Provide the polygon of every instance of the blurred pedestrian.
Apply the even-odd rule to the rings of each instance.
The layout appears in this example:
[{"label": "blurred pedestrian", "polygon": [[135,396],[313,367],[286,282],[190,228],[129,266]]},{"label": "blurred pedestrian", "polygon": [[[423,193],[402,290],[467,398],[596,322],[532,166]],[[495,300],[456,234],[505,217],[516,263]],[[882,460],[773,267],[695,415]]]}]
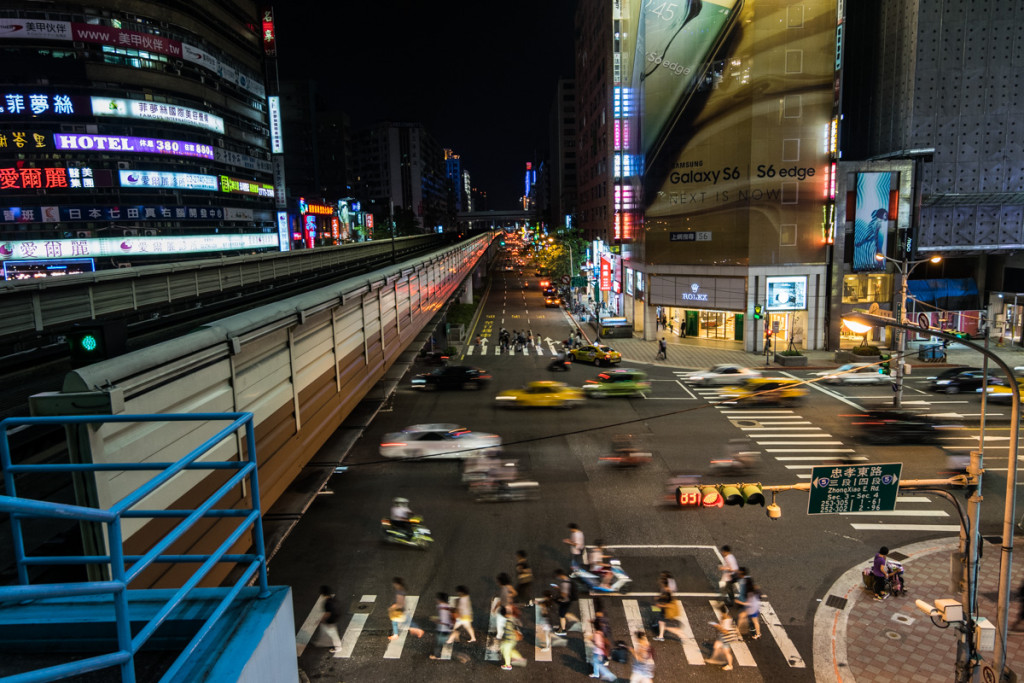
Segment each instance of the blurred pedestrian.
[{"label": "blurred pedestrian", "polygon": [[721,549],[723,560],[723,564],[719,566],[719,570],[722,572],[719,584],[723,597],[724,602],[731,607],[734,602],[734,582],[735,578],[734,574],[739,568],[738,562],[729,545],[723,545]]},{"label": "blurred pedestrian", "polygon": [[533,577],[532,570],[527,560],[526,551],[519,550],[515,552],[516,558],[515,570],[516,576],[516,581],[515,590],[517,594],[517,601],[528,606],[533,606],[532,591],[532,587]]},{"label": "blurred pedestrian", "polygon": [[660,612],[658,619],[658,634],[655,638],[656,641],[664,641],[664,636],[666,631],[670,632],[677,636],[680,640],[684,640],[685,634],[679,623],[679,617],[680,615],[679,606],[676,599],[671,593],[662,592],[656,600],[656,606]]},{"label": "blurred pedestrian", "polygon": [[586,637],[592,644],[591,661],[592,671],[590,678],[600,678],[607,681],[614,681],[618,679],[615,674],[609,670],[606,664],[607,657],[611,646],[605,637],[600,624],[596,618],[592,623],[592,632]]},{"label": "blurred pedestrian", "polygon": [[567,621],[570,618],[577,620],[569,614],[569,609],[574,598],[573,593],[573,585],[572,580],[566,572],[562,568],[555,571],[557,593],[556,599],[559,621],[559,628],[555,635],[562,637],[566,636]]},{"label": "blurred pedestrian", "polygon": [[320,596],[323,601],[322,607],[323,613],[319,626],[319,636],[326,637],[332,645],[330,649],[331,653],[336,653],[340,649],[342,645],[337,628],[337,625],[341,615],[339,606],[332,590],[329,586],[323,585],[320,588]]},{"label": "blurred pedestrian", "polygon": [[493,612],[496,617],[496,633],[503,633],[506,615],[513,614],[516,610],[514,603],[516,593],[511,581],[511,579],[507,573],[502,573],[497,576],[496,580],[499,588],[498,601],[493,608]]},{"label": "blurred pedestrian", "polygon": [[[594,620],[595,628],[599,626],[605,641],[610,647],[614,640],[612,633],[610,622],[606,615],[603,601],[598,597],[593,598]],[[608,658],[606,653],[606,665]]]},{"label": "blurred pedestrian", "polygon": [[514,660],[525,664],[526,660],[517,649],[518,643],[523,637],[518,621],[512,613],[506,611],[504,607],[499,607],[499,614],[503,617],[504,625],[500,647],[500,651],[504,661],[503,670],[512,670],[511,662]]},{"label": "blurred pedestrian", "polygon": [[753,640],[760,639],[761,635],[760,620],[759,620],[761,601],[760,589],[749,578],[744,580],[745,586],[742,597],[735,602],[743,608],[738,618],[737,627],[740,633],[749,633],[752,622],[754,631]]},{"label": "blurred pedestrian", "polygon": [[571,522],[568,526],[570,531],[569,538],[563,539],[563,543],[570,545],[570,566],[573,571],[582,568],[582,558],[585,547],[585,543],[584,534],[577,524]]},{"label": "blurred pedestrian", "polygon": [[636,646],[628,648],[632,657],[632,663],[630,683],[653,683],[654,665],[653,651],[644,630],[637,630],[634,639]]},{"label": "blurred pedestrian", "polygon": [[454,642],[459,640],[459,630],[463,629],[470,635],[469,643],[476,642],[475,633],[472,624],[473,615],[471,602],[468,587],[461,585],[456,588],[457,595],[455,608],[456,618],[454,626],[448,642]]},{"label": "blurred pedestrian", "polygon": [[658,343],[658,352],[656,355],[656,360],[667,360],[667,343],[665,337],[662,337]]},{"label": "blurred pedestrian", "polygon": [[394,640],[398,638],[399,634],[399,629],[402,624],[407,622],[409,625],[408,631],[418,638],[422,638],[424,631],[415,625],[412,619],[412,615],[406,615],[406,589],[404,581],[401,577],[394,577],[392,581],[395,597],[393,602],[388,609],[388,615],[392,625],[392,634],[387,639]]},{"label": "blurred pedestrian", "polygon": [[545,644],[542,650],[549,650],[551,646],[551,635],[553,622],[557,616],[557,604],[552,592],[549,590],[543,592],[542,596],[537,598],[535,602],[537,616],[536,627],[539,633],[544,634]]},{"label": "blurred pedestrian", "polygon": [[666,571],[662,571],[659,575],[659,593],[667,591],[672,594],[676,593],[678,590],[676,581],[670,572]]},{"label": "blurred pedestrian", "polygon": [[[711,623],[718,633],[710,659],[706,657],[705,662],[709,664],[722,665],[723,670],[732,670],[734,660],[730,644],[740,639],[734,627],[728,609],[725,605],[720,605],[718,609],[719,613],[719,621]],[[725,662],[721,661],[724,656]]]},{"label": "blurred pedestrian", "polygon": [[436,593],[436,603],[437,615],[435,619],[436,632],[434,649],[429,659],[435,660],[440,658],[445,644],[449,641],[453,631],[454,620],[448,594],[443,592]]},{"label": "blurred pedestrian", "polygon": [[1019,609],[1017,618],[1009,628],[1012,630],[1022,630],[1020,625],[1024,624],[1024,582],[1023,580],[1017,592],[1017,597],[1019,604]]}]

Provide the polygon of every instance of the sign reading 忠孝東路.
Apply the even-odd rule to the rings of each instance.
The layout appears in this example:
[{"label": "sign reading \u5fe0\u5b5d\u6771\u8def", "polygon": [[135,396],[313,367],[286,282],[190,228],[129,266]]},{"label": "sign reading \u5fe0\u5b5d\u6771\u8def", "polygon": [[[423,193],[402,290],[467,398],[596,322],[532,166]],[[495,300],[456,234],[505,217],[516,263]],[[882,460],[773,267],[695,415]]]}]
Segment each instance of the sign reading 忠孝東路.
[{"label": "sign reading \u5fe0\u5b5d\u6771\u8def", "polygon": [[808,506],[808,514],[836,514],[860,512],[889,511],[894,510],[901,474],[902,463],[873,464],[813,467],[812,472]]}]

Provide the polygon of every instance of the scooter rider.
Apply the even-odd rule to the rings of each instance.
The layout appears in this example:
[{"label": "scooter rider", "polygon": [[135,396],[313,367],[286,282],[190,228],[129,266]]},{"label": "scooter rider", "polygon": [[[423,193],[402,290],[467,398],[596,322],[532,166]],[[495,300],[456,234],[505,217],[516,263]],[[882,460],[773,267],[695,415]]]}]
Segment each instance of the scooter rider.
[{"label": "scooter rider", "polygon": [[412,527],[410,520],[412,513],[407,499],[402,497],[397,497],[393,499],[390,511],[390,520],[393,527],[398,530],[407,535],[411,535]]}]

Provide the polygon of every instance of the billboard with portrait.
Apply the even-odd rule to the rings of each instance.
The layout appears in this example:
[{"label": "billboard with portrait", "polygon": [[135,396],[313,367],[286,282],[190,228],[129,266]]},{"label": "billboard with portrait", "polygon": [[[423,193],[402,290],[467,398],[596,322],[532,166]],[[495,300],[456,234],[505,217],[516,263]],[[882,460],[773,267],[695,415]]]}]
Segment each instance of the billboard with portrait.
[{"label": "billboard with portrait", "polygon": [[885,271],[885,258],[876,258],[877,254],[886,255],[889,220],[889,206],[891,183],[891,174],[887,172],[877,173],[858,173],[856,181],[856,195],[853,238],[854,242],[852,268],[853,272]]},{"label": "billboard with portrait", "polygon": [[[647,2],[633,6],[642,34],[635,45],[634,87],[640,89],[643,184],[645,203],[645,252],[647,262],[751,266],[824,261],[823,209],[828,202],[829,132],[833,114],[837,13],[835,0],[812,0],[787,4],[776,0],[707,0],[683,3]],[[700,232],[702,240],[671,239],[673,234]]]},{"label": "billboard with portrait", "polygon": [[766,302],[766,311],[790,311],[807,309],[807,276],[768,276],[766,280],[767,297]]}]

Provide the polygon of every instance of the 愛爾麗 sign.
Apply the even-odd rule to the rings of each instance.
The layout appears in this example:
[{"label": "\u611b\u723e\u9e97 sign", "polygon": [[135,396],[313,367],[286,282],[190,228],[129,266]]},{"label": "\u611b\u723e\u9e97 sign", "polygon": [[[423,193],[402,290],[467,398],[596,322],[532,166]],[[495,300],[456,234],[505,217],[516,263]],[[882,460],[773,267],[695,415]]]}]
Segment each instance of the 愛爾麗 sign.
[{"label": "\u611b\u723e\u9e97 sign", "polygon": [[611,276],[612,264],[603,255],[600,260],[599,283],[599,287],[601,291],[611,291]]},{"label": "\u611b\u723e\u9e97 sign", "polygon": [[746,283],[743,277],[720,277],[700,275],[688,276],[667,276],[651,275],[649,279],[648,299],[649,305],[661,305],[682,308],[735,311],[744,311],[746,298]]}]

